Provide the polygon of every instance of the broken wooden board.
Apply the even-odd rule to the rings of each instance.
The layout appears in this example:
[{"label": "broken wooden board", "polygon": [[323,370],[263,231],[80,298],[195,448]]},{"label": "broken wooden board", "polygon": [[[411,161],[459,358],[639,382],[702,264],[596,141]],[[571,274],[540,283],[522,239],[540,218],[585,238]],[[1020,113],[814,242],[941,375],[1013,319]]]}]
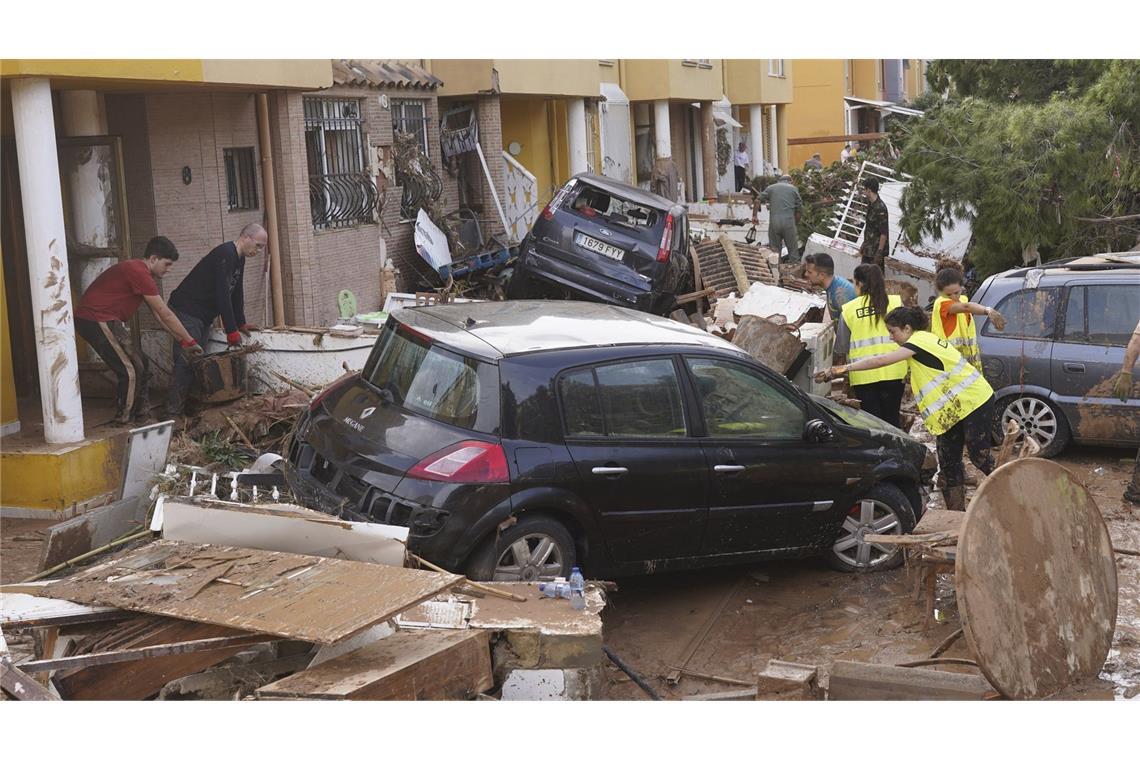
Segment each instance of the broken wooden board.
[{"label": "broken wooden board", "polygon": [[[52,680],[64,700],[140,700],[152,697],[171,681],[209,668],[233,656],[239,649],[232,648],[220,649],[216,648],[155,658],[100,664],[59,672]],[[226,627],[149,616],[144,618],[119,623],[99,635],[91,635],[81,642],[76,654],[94,654],[125,648],[167,645],[213,637],[238,636],[245,632]]]},{"label": "broken wooden board", "polygon": [[10,698],[17,701],[58,701],[59,698],[52,693],[36,680],[12,664],[6,657],[0,660],[0,690]]},{"label": "broken wooden board", "polygon": [[[721,242],[717,239],[700,243],[692,249],[695,263],[694,270],[699,270],[703,287],[711,287],[715,289],[717,298],[722,298],[734,292],[741,296],[747,289],[747,285],[741,291],[737,275]],[[752,246],[733,241],[733,248],[747,283],[762,282],[773,285],[777,284],[777,278],[773,273],[768,263],[769,249]]]},{"label": "broken wooden board", "polygon": [[953,673],[925,668],[906,668],[898,666],[838,660],[830,669],[828,699],[832,701],[859,700],[982,700],[994,689],[985,678],[976,674]]},{"label": "broken wooden board", "polygon": [[899,534],[867,535],[863,539],[870,543],[882,545],[927,546],[933,546],[939,544],[956,542],[959,536],[958,531],[953,530],[933,533],[917,534]]},{"label": "broken wooden board", "polygon": [[469,699],[493,686],[489,633],[484,631],[400,631],[366,646],[263,687],[257,691],[258,697],[270,699],[385,700],[430,700]]},{"label": "broken wooden board", "polygon": [[85,604],[99,604],[318,643],[333,643],[387,619],[463,581],[463,576],[335,559],[231,547],[188,544],[161,539],[114,560],[88,569],[43,589],[44,595]]},{"label": "broken wooden board", "polygon": [[0,626],[13,629],[65,625],[119,619],[134,614],[112,607],[94,607],[63,600],[42,597],[24,593],[5,593],[0,593]]},{"label": "broken wooden board", "polygon": [[966,638],[982,671],[1004,697],[1019,699],[1046,698],[1069,684],[1097,676],[1105,663],[1113,636],[1117,614],[1117,574],[1109,534],[1099,510],[1086,488],[1067,469],[1049,460],[1031,458],[1014,461],[1000,467],[983,481],[969,506],[961,530],[956,559],[957,596]]},{"label": "broken wooden board", "polygon": [[819,667],[777,660],[769,660],[765,670],[757,674],[756,700],[815,700],[822,699],[823,695],[818,683]]},{"label": "broken wooden board", "polygon": [[163,538],[196,544],[212,544],[335,558],[403,567],[408,528],[342,520],[315,511],[305,510],[308,514],[282,509],[282,505],[247,505],[211,500],[168,499],[163,504]]}]

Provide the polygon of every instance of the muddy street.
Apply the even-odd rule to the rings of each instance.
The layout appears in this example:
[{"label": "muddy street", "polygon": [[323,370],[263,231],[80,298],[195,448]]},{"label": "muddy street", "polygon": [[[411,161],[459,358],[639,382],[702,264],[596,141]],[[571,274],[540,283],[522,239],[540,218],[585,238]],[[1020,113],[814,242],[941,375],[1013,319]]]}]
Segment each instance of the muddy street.
[{"label": "muddy street", "polygon": [[[663,677],[681,662],[690,644],[715,617],[685,668],[692,672],[751,682],[771,658],[827,667],[837,659],[882,663],[899,663],[924,659],[960,625],[951,577],[940,577],[934,616],[926,620],[924,603],[916,593],[917,570],[905,567],[881,573],[852,575],[832,571],[820,560],[797,560],[622,580],[605,615],[606,643],[651,683],[666,700],[741,687],[687,674],[673,687]],[[1140,512],[1129,514],[1120,501],[1133,464],[1128,449],[1072,448],[1057,459],[1086,484],[1099,505],[1115,547],[1140,549]],[[1088,692],[1092,696],[1134,699],[1140,696],[1140,558],[1117,554],[1119,605],[1113,645],[1101,676],[1102,683]],[[611,669],[610,698],[639,700],[649,697],[616,669]],[[960,638],[944,656],[973,659],[967,643]],[[950,668],[971,673],[970,667]]]}]

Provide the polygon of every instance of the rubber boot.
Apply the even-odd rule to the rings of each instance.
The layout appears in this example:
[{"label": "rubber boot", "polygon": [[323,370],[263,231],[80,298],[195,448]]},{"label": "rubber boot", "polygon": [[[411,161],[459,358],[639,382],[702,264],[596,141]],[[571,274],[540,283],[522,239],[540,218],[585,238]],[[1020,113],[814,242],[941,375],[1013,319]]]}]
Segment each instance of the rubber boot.
[{"label": "rubber boot", "polygon": [[966,511],[966,502],[965,498],[966,494],[965,486],[955,486],[942,490],[947,509],[955,511]]}]

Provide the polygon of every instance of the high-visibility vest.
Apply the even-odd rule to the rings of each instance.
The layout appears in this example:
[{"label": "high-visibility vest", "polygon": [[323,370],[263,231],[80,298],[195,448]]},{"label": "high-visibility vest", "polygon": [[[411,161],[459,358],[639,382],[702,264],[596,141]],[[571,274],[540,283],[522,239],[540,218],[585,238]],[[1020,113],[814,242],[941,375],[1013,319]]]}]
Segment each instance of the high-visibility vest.
[{"label": "high-visibility vest", "polygon": [[[891,352],[899,348],[890,338],[884,318],[886,314],[880,315],[876,314],[868,295],[863,295],[849,301],[842,306],[841,315],[850,333],[849,362]],[[849,372],[848,382],[852,385],[861,385],[888,380],[900,380],[906,376],[906,362],[901,362],[875,369]],[[901,298],[896,295],[889,295],[887,312],[902,306]]]},{"label": "high-visibility vest", "polygon": [[928,430],[935,435],[941,435],[985,403],[993,394],[992,388],[979,371],[946,341],[927,331],[915,331],[908,342],[928,352],[941,362],[942,369],[931,368],[913,358],[906,360],[910,370],[910,382],[918,409]]},{"label": "high-visibility vest", "polygon": [[[949,335],[945,334],[941,317],[941,304],[952,300],[942,296],[938,296],[934,303],[931,321],[931,331],[935,336],[948,342],[977,369],[981,370],[981,364],[976,331],[976,320],[966,313],[960,313],[956,315],[956,327]],[[968,299],[965,295],[961,295],[958,300],[963,303],[967,303]]]}]

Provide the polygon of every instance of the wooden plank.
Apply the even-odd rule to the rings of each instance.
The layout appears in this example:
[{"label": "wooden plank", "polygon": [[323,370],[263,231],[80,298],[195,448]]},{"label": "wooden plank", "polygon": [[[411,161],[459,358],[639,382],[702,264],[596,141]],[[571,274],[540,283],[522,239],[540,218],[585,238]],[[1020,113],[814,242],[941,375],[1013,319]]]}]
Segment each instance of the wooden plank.
[{"label": "wooden plank", "polygon": [[428,700],[469,699],[493,687],[489,632],[476,630],[454,631],[419,630],[397,632],[381,640],[261,688],[257,691],[258,697],[276,699],[389,700]]},{"label": "wooden plank", "polygon": [[928,509],[915,527],[913,533],[918,534],[938,533],[948,531],[960,531],[966,512],[942,509]]},{"label": "wooden plank", "polygon": [[148,506],[137,495],[89,511],[75,518],[58,523],[50,527],[43,546],[38,570],[50,568],[105,545],[118,538],[143,527]]},{"label": "wooden plank", "polygon": [[121,619],[134,614],[111,607],[92,607],[63,600],[47,598],[23,593],[0,593],[0,627],[15,629],[77,624]]},{"label": "wooden plank", "polygon": [[682,697],[682,701],[725,701],[754,700],[757,696],[757,688],[754,687],[746,689],[691,695]]},{"label": "wooden plank", "polygon": [[1052,461],[1032,458],[1013,461],[995,470],[979,487],[964,518],[956,559],[957,597],[966,637],[982,671],[1005,697],[1020,699],[1044,698],[1068,685],[1098,675],[1109,653],[1117,616],[1118,590],[1115,560],[1107,528],[1097,506],[1087,489],[1067,469]]},{"label": "wooden plank", "polygon": [[878,535],[872,534],[865,536],[865,540],[871,543],[883,545],[903,545],[907,546],[932,545],[944,542],[951,542],[956,541],[959,535],[958,531],[944,531],[944,532],[920,534],[888,534]]},{"label": "wooden plank", "polygon": [[201,651],[228,650],[244,648],[253,644],[274,640],[276,638],[263,634],[241,634],[243,635],[216,637],[169,644],[163,644],[129,649],[31,661],[20,664],[25,672],[51,671],[108,664],[192,653]]},{"label": "wooden plank", "polygon": [[790,138],[786,141],[789,146],[794,145],[808,145],[839,142],[866,142],[873,141],[887,137],[889,133],[881,132],[868,133],[795,138]]},{"label": "wooden plank", "polygon": [[22,667],[16,667],[5,658],[0,661],[0,690],[14,700],[21,701],[59,701],[57,697],[36,680],[22,671]]},{"label": "wooden plank", "polygon": [[750,284],[742,263],[736,252],[735,244],[725,233],[721,233],[718,237],[718,241],[724,249],[725,255],[731,268],[738,290],[738,294],[742,296],[749,290]]},{"label": "wooden plank", "polygon": [[768,700],[811,700],[822,699],[822,692],[818,685],[818,667],[777,660],[769,660],[766,669],[757,675],[757,699]]},{"label": "wooden plank", "polygon": [[[149,698],[158,693],[170,681],[205,670],[235,655],[235,649],[215,650],[199,651],[157,658],[97,665],[56,673],[52,680],[64,700],[140,700]],[[103,637],[88,637],[76,653],[108,651],[115,648],[144,647],[217,637],[242,635],[241,631],[221,626],[147,616],[138,620],[119,623]]]},{"label": "wooden plank", "polygon": [[715,288],[705,288],[705,289],[693,292],[678,297],[674,300],[677,305],[681,305],[715,295]]},{"label": "wooden plank", "polygon": [[897,666],[838,660],[830,669],[828,696],[832,701],[866,700],[982,700],[994,689],[983,676],[975,674],[953,673],[924,668],[905,668]]},{"label": "wooden plank", "polygon": [[43,594],[85,604],[99,604],[318,643],[333,643],[390,618],[463,581],[463,576],[342,560],[233,547],[187,544],[163,540],[152,543],[114,560],[89,569],[44,588]]}]

